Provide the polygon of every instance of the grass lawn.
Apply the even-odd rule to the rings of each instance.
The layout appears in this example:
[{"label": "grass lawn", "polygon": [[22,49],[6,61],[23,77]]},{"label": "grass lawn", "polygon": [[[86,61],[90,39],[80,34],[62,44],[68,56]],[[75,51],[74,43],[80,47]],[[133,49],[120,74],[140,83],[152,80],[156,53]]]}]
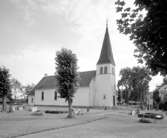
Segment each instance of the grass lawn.
[{"label": "grass lawn", "polygon": [[[137,118],[132,116],[128,115],[129,110],[95,110],[91,109],[90,112],[86,113],[85,114],[76,116],[76,118],[72,119],[68,119],[66,118],[67,114],[45,114],[42,116],[38,116],[32,115],[32,113],[31,112],[22,110],[23,111],[17,111],[10,113],[4,113],[0,112],[0,138],[2,138],[22,136],[26,137],[31,135],[27,135],[25,134],[29,134],[40,135],[39,137],[42,138],[41,134],[46,133],[43,136],[45,137],[51,133],[55,136],[55,134],[63,135],[65,136],[69,136],[68,133],[70,133],[72,138],[73,136],[78,138],[78,136],[82,137],[87,136],[87,135],[91,137],[94,136],[100,136],[102,133],[102,136],[119,135],[121,131],[123,135],[125,134],[127,135],[135,133],[140,136],[139,130],[143,130],[141,131],[148,129],[152,129],[152,125],[155,129],[157,127],[158,131],[162,128],[167,128],[167,122],[166,118],[163,120],[158,122],[158,123],[146,125],[137,122]],[[82,136],[81,136],[84,131],[86,133]],[[72,134],[71,132],[70,130],[72,130]],[[63,130],[65,129],[66,131]],[[39,136],[34,136],[37,137]]]}]

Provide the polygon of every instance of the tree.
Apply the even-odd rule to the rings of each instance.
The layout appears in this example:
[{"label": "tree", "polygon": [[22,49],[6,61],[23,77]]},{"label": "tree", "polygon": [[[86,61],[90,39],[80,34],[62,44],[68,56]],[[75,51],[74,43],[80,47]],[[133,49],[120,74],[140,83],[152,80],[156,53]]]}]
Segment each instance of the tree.
[{"label": "tree", "polygon": [[7,99],[10,100],[11,98],[11,94],[10,83],[9,76],[10,78],[9,71],[8,69],[4,67],[0,67],[0,98],[2,98],[2,111],[6,111],[6,105]]},{"label": "tree", "polygon": [[117,86],[119,90],[121,90],[120,86],[121,87],[125,90],[123,91],[126,91],[125,96],[125,103],[127,103],[128,105],[129,101],[129,94],[131,91],[131,69],[129,68],[125,68],[120,71],[121,78],[118,82]]},{"label": "tree", "polygon": [[32,93],[34,88],[35,88],[35,84],[29,84],[25,86],[24,85],[25,91],[25,95],[26,97]]},{"label": "tree", "polygon": [[164,77],[163,80],[162,85],[161,83],[160,87],[164,85],[167,85],[167,77]]},{"label": "tree", "polygon": [[72,112],[72,103],[74,95],[74,94],[76,91],[78,78],[77,69],[77,60],[76,56],[71,50],[65,49],[61,49],[61,51],[58,51],[56,54],[56,59],[55,57],[56,63],[56,68],[57,72],[56,77],[58,84],[58,91],[60,94],[61,98],[65,98],[65,102],[66,100],[68,103],[68,107],[69,111],[68,118],[72,118],[73,117]]},{"label": "tree", "polygon": [[17,79],[13,78],[10,80],[11,86],[11,90],[12,98],[16,100],[17,98],[18,100],[19,96],[23,94],[22,85]]},{"label": "tree", "polygon": [[165,0],[134,0],[134,6],[130,8],[131,7],[128,7],[124,0],[117,0],[116,5],[116,9],[119,14],[120,12],[120,17],[117,21],[119,31],[124,34],[129,35],[130,39],[131,40],[132,40],[136,47],[135,51],[135,55],[140,63],[144,63],[145,64],[147,68],[151,69],[153,75],[155,75],[159,72],[163,75],[167,74],[167,46],[166,48],[167,42],[167,17],[166,19],[167,13],[167,1]]},{"label": "tree", "polygon": [[142,106],[145,102],[146,104],[146,95],[149,89],[149,82],[151,79],[149,72],[146,68],[136,67],[131,68],[133,69],[129,68],[125,68],[120,71],[121,78],[118,82],[118,86],[119,88],[122,87],[122,91],[126,92],[125,97],[125,101],[128,105],[129,100],[138,101],[140,101]]},{"label": "tree", "polygon": [[157,89],[156,88],[153,92],[153,104],[156,109],[159,109],[159,105],[161,101],[159,94],[159,90]]}]

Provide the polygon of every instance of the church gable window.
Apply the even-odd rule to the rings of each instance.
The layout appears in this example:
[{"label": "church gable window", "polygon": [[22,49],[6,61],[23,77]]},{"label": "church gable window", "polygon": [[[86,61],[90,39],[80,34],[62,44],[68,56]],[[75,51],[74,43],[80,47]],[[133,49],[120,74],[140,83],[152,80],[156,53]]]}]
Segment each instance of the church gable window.
[{"label": "church gable window", "polygon": [[54,96],[54,100],[57,100],[57,96],[58,98],[57,93],[55,90]]},{"label": "church gable window", "polygon": [[108,66],[104,67],[104,74],[107,74],[107,67]]},{"label": "church gable window", "polygon": [[44,92],[42,92],[41,95],[41,99],[43,102],[44,98]]},{"label": "church gable window", "polygon": [[103,67],[100,67],[100,74],[103,74]]},{"label": "church gable window", "polygon": [[103,98],[104,101],[106,99],[106,95],[104,93]]}]

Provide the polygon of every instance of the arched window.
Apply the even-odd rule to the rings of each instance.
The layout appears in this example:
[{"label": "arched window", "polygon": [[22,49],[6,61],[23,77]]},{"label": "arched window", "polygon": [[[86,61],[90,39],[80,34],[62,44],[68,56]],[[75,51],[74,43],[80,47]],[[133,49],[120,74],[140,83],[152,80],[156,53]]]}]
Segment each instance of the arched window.
[{"label": "arched window", "polygon": [[41,99],[43,102],[44,98],[44,92],[42,92],[41,95]]},{"label": "arched window", "polygon": [[54,95],[54,99],[57,100],[57,92],[55,91]]},{"label": "arched window", "polygon": [[104,69],[104,74],[107,74],[107,66],[105,66]]},{"label": "arched window", "polygon": [[106,99],[106,95],[104,93],[103,98],[104,101]]},{"label": "arched window", "polygon": [[100,67],[100,74],[103,74],[103,67]]}]

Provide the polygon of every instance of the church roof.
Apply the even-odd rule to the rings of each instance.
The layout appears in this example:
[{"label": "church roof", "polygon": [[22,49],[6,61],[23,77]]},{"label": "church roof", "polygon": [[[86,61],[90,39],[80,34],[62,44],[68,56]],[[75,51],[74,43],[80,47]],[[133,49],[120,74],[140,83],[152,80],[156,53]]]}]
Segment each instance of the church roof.
[{"label": "church roof", "polygon": [[79,74],[80,78],[79,76],[79,84],[81,87],[85,87],[89,86],[91,80],[95,77],[96,73],[96,72],[94,69],[93,71],[89,71],[81,72]]},{"label": "church roof", "polygon": [[110,41],[109,33],[108,30],[108,26],[106,26],[106,30],[104,38],[101,52],[99,60],[98,60],[97,64],[103,64],[110,63],[114,65],[115,65],[115,64],[114,60],[111,46]]},{"label": "church roof", "polygon": [[[57,87],[57,81],[55,76],[47,76],[43,77],[35,87],[35,89],[56,89]],[[88,87],[91,80],[95,77],[96,73],[95,69],[94,71],[79,72],[79,86],[82,87]]]},{"label": "church roof", "polygon": [[57,83],[56,78],[55,76],[46,76],[44,77],[43,77],[35,87],[35,89],[55,89],[57,87]]}]

